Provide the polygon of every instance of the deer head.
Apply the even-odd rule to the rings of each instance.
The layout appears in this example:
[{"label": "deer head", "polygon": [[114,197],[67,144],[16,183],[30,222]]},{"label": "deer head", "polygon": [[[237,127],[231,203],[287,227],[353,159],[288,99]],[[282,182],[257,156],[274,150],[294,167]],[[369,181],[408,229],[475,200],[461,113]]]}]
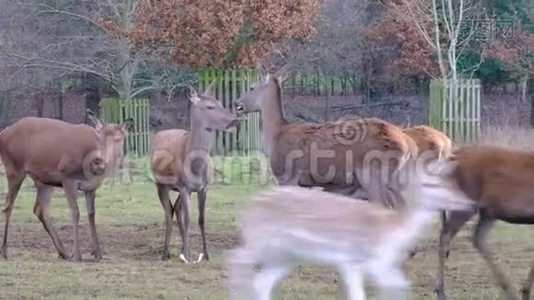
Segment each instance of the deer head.
[{"label": "deer head", "polygon": [[235,127],[239,122],[228,109],[224,108],[221,104],[215,97],[213,90],[213,83],[205,89],[204,94],[199,94],[193,86],[189,86],[189,99],[192,103],[191,113],[192,123],[197,127],[199,127],[209,132],[216,130],[220,131],[233,132],[235,131]]},{"label": "deer head", "polygon": [[277,79],[273,75],[269,74],[263,65],[258,63],[257,70],[260,75],[259,81],[252,85],[249,91],[245,94],[235,101],[235,105],[237,113],[241,115],[242,114],[253,111],[258,111],[266,104],[271,100],[273,91],[276,92],[279,88]]},{"label": "deer head", "polygon": [[122,125],[103,122],[94,112],[87,110],[88,119],[92,122],[97,134],[99,137],[101,142],[103,157],[103,165],[99,168],[104,168],[104,166],[111,166],[110,171],[114,171],[123,163],[124,157],[124,142],[128,135],[133,129],[134,122],[132,118],[127,119]]}]

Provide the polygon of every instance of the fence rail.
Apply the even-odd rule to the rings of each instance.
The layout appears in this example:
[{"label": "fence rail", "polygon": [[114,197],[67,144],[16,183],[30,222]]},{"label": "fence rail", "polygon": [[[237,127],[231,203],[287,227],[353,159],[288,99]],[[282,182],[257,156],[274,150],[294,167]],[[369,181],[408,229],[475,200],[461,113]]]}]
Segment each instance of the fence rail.
[{"label": "fence rail", "polygon": [[134,128],[129,134],[127,139],[126,148],[128,154],[140,157],[148,155],[150,150],[151,138],[149,121],[150,111],[149,99],[139,99],[127,100],[112,98],[104,98],[101,103],[101,110],[103,121],[122,124],[126,119],[131,118],[134,120]]},{"label": "fence rail", "polygon": [[472,80],[451,80],[444,82],[432,80],[430,86],[430,102],[429,117],[430,125],[445,132],[455,143],[471,143],[477,141],[480,136],[481,126],[481,85],[479,80],[474,79]]}]

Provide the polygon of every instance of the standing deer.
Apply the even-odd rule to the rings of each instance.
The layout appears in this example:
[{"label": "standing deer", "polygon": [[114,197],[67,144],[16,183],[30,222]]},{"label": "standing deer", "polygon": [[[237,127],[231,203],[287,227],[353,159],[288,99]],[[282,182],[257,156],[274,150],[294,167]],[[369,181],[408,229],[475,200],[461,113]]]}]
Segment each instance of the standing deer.
[{"label": "standing deer", "polygon": [[[403,274],[400,266],[408,251],[422,234],[439,210],[461,210],[470,209],[471,202],[456,186],[440,181],[439,177],[432,181],[426,179],[419,183],[417,178],[411,176],[408,188],[402,192],[409,203],[404,209],[390,210],[371,202],[359,201],[338,194],[292,186],[278,187],[273,190],[257,196],[244,211],[239,223],[242,239],[242,243],[240,247],[231,251],[227,257],[228,262],[231,299],[239,300],[252,299],[266,300],[271,299],[271,292],[279,280],[289,274],[295,263],[308,262],[334,266],[339,270],[346,286],[349,300],[362,300],[366,298],[363,283],[364,277],[369,276],[381,289],[381,300],[396,300],[407,299],[409,284]],[[444,167],[443,172],[451,168]]]},{"label": "standing deer", "polygon": [[[472,241],[474,246],[488,265],[498,286],[503,290],[507,300],[518,299],[513,291],[512,286],[504,274],[496,264],[486,244],[488,234],[497,219],[514,224],[534,224],[534,153],[530,152],[492,147],[477,146],[462,148],[456,151],[451,158],[457,165],[447,178],[450,182],[459,186],[463,192],[476,203],[476,209],[465,212],[449,212],[441,230],[439,244],[439,262],[437,282],[435,290],[439,300],[447,299],[444,289],[444,264],[449,252],[451,241],[467,221],[477,213],[480,217],[474,229]],[[530,292],[534,277],[534,263],[521,290],[523,300],[530,300]]]},{"label": "standing deer", "polygon": [[[173,209],[177,217],[182,243],[182,251],[180,258],[188,264],[191,260],[189,241],[190,213],[189,200],[192,192],[196,192],[198,197],[199,216],[198,221],[201,233],[203,251],[196,262],[200,262],[204,256],[209,261],[205,235],[204,224],[205,205],[207,196],[207,188],[212,170],[210,153],[215,135],[215,131],[233,131],[238,123],[237,119],[215,99],[211,86],[201,95],[194,88],[190,86],[191,116],[191,123],[189,131],[177,129],[167,130],[158,132],[154,138],[151,159],[151,167],[155,178],[158,196],[165,211],[166,226],[164,246],[162,260],[170,259],[169,246],[172,230]],[[177,191],[179,195],[174,205],[170,201],[169,194],[171,190]]]},{"label": "standing deer", "polygon": [[[0,157],[3,162],[8,183],[8,191],[6,197],[4,238],[0,252],[1,257],[7,259],[7,244],[9,223],[15,200],[22,184],[26,176],[30,176],[35,183],[37,193],[34,211],[48,233],[61,258],[66,260],[81,261],[79,234],[79,211],[77,202],[78,190],[84,192],[87,206],[88,217],[93,244],[93,254],[96,260],[100,260],[102,256],[95,226],[95,192],[105,178],[111,171],[112,166],[117,166],[116,162],[121,160],[123,155],[122,150],[124,142],[133,120],[128,120],[124,125],[108,124],[101,121],[91,112],[88,117],[95,123],[95,128],[82,124],[71,124],[56,119],[28,117],[21,119],[0,133]],[[54,187],[63,187],[70,210],[73,223],[74,250],[71,256],[67,254],[59,237],[52,225],[49,218],[49,208],[51,199],[53,195]]]},{"label": "standing deer", "polygon": [[283,115],[280,83],[276,76],[272,76],[260,64],[258,68],[262,78],[248,92],[236,101],[236,110],[241,114],[252,111],[260,111],[263,122],[262,135],[265,154],[269,157],[271,169],[281,185],[317,186],[333,192],[351,194],[363,188],[371,201],[380,202],[387,206],[397,206],[397,193],[390,183],[392,175],[398,173],[416,153],[415,143],[397,127],[380,119],[341,120],[319,124],[299,123],[288,123]]}]

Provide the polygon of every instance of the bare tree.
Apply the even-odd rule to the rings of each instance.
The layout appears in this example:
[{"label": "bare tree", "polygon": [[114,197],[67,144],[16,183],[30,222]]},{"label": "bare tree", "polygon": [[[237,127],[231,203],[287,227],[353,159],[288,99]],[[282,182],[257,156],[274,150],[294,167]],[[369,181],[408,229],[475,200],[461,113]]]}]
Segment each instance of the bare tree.
[{"label": "bare tree", "polygon": [[315,37],[306,43],[294,40],[290,42],[291,51],[282,59],[285,63],[289,62],[294,67],[294,71],[306,73],[320,73],[333,74],[352,73],[355,69],[359,69],[362,57],[364,55],[363,38],[360,32],[365,26],[368,15],[367,8],[370,2],[366,0],[350,1],[352,0],[331,0],[327,1],[323,1],[323,21],[317,25],[317,33]]},{"label": "bare tree", "polygon": [[441,79],[448,79],[457,80],[459,76],[457,68],[459,59],[468,45],[473,35],[473,18],[477,13],[478,6],[475,0],[399,0],[388,3],[391,13],[398,18],[404,18],[410,21],[417,29],[420,34],[436,53]]},{"label": "bare tree", "polygon": [[[156,72],[148,71],[153,64],[153,57],[147,54],[146,49],[135,47],[129,40],[127,33],[134,24],[140,1],[136,0],[120,1],[116,0],[97,1],[93,0],[58,1],[19,0],[8,3],[2,3],[0,14],[9,25],[0,30],[4,31],[5,41],[0,41],[0,68],[12,71],[7,82],[22,82],[42,71],[42,82],[46,86],[46,81],[55,79],[53,75],[62,76],[67,74],[88,73],[100,77],[123,99],[131,99],[149,90],[156,89],[173,89],[181,82],[170,82],[167,72],[155,79]],[[142,73],[152,76],[138,76]]]}]

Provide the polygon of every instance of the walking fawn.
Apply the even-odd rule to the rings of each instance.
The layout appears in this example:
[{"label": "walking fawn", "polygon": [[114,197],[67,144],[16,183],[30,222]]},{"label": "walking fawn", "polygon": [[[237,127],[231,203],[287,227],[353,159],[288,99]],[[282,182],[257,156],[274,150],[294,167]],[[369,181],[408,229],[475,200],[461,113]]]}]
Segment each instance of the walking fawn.
[{"label": "walking fawn", "polygon": [[[336,266],[341,274],[347,289],[348,299],[355,300],[365,299],[363,280],[368,275],[381,289],[381,299],[390,300],[407,299],[408,283],[401,270],[400,264],[434,216],[441,210],[461,210],[470,209],[471,202],[455,186],[443,181],[439,177],[418,179],[413,175],[407,188],[403,192],[409,204],[401,209],[391,210],[372,202],[360,201],[337,194],[294,186],[278,187],[271,191],[262,193],[245,209],[239,224],[242,235],[242,243],[240,247],[230,252],[228,256],[231,299],[241,300],[250,299],[268,300],[276,283],[289,273],[294,264],[303,261]],[[441,172],[448,172],[452,166],[445,166]]]}]

